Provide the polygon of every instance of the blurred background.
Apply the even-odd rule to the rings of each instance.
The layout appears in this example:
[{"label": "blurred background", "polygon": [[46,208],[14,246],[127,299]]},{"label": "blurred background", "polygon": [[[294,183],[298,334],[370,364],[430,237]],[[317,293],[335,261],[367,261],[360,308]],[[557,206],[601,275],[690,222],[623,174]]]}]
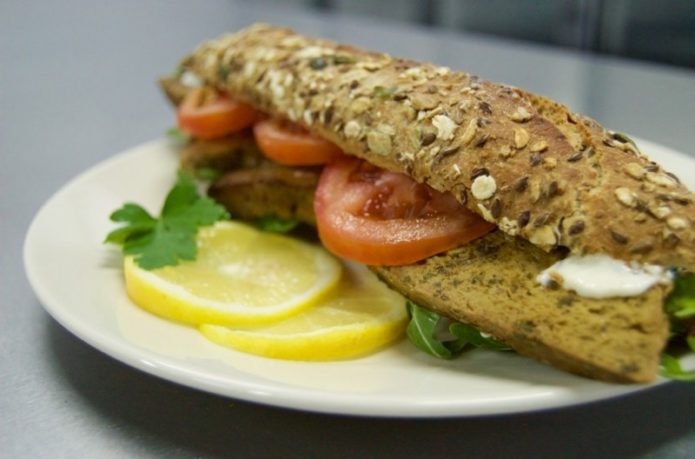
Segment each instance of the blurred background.
[{"label": "blurred background", "polygon": [[319,10],[366,16],[372,18],[420,24],[497,36],[598,53],[613,55],[695,69],[695,0],[262,0],[256,3],[292,5]]}]

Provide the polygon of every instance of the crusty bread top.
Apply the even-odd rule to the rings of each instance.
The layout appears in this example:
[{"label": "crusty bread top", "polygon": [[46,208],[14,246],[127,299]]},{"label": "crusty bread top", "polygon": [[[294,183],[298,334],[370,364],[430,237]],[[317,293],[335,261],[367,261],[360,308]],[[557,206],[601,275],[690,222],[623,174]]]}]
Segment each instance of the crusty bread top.
[{"label": "crusty bread top", "polygon": [[293,121],[337,144],[347,153],[361,157],[381,167],[406,173],[438,190],[452,192],[461,203],[496,224],[507,234],[520,236],[546,250],[564,245],[574,254],[605,253],[616,258],[671,265],[695,271],[695,196],[674,177],[644,155],[624,136],[607,130],[591,119],[572,113],[560,104],[510,86],[483,81],[476,76],[425,63],[396,58],[324,40],[304,37],[289,29],[260,24],[203,44],[181,64],[207,82],[273,115]]}]

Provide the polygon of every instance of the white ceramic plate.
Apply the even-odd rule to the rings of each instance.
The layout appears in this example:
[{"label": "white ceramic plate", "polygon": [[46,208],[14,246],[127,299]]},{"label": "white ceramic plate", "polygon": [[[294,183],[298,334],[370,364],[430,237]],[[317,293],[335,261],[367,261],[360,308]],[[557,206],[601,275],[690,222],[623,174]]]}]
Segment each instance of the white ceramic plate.
[{"label": "white ceramic plate", "polygon": [[[82,174],[58,191],[37,214],[27,234],[24,254],[26,270],[32,286],[48,312],[70,331],[94,347],[131,366],[174,382],[225,396],[272,405],[310,411],[359,415],[416,417],[459,416],[521,412],[565,406],[603,399],[641,390],[645,387],[606,384],[566,374],[514,354],[474,351],[452,361],[440,361],[421,353],[404,341],[372,356],[350,361],[319,363],[280,361],[248,355],[215,345],[202,337],[195,329],[163,320],[140,309],[130,302],[124,291],[121,270],[121,258],[117,249],[102,243],[107,232],[113,228],[108,214],[126,201],[138,202],[157,213],[165,194],[173,182],[177,165],[176,153],[163,141],[155,141],[122,153]],[[663,147],[642,141],[643,148],[671,170],[677,171],[691,188],[695,188],[695,160]]]}]

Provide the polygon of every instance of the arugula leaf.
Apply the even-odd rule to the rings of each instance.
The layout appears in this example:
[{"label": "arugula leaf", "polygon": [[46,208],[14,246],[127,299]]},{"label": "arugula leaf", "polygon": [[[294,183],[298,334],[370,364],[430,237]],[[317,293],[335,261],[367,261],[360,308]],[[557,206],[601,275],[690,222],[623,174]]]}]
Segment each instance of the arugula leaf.
[{"label": "arugula leaf", "polygon": [[407,301],[407,308],[411,319],[406,330],[407,335],[411,342],[419,349],[438,358],[450,359],[463,352],[466,348],[473,347],[491,350],[502,351],[510,350],[508,346],[488,336],[484,335],[474,327],[470,325],[451,321],[436,313],[419,306],[411,301]]},{"label": "arugula leaf", "polygon": [[179,144],[184,144],[189,142],[191,138],[189,134],[182,130],[177,127],[171,127],[166,132],[167,137],[173,142]]},{"label": "arugula leaf", "polygon": [[682,319],[695,316],[695,273],[677,274],[674,280],[674,287],[666,302],[666,309],[669,314],[678,319]]},{"label": "arugula leaf", "polygon": [[213,167],[200,167],[195,170],[195,176],[199,179],[204,181],[208,181],[212,182],[219,178],[224,172]]},{"label": "arugula leaf", "polygon": [[440,317],[437,313],[425,309],[410,301],[407,301],[406,306],[411,319],[406,329],[406,333],[410,341],[419,349],[438,358],[447,359],[454,357],[454,353],[440,341],[435,338],[434,334],[437,323]]},{"label": "arugula leaf", "polygon": [[483,334],[476,328],[466,324],[455,322],[449,325],[449,332],[456,337],[458,341],[462,343],[462,348],[469,344],[478,348],[499,351],[506,351],[511,349],[507,345],[489,336]]},{"label": "arugula leaf", "polygon": [[679,357],[684,350],[680,348],[684,341],[690,351],[695,352],[695,335],[693,335],[692,324],[688,323],[695,314],[695,273],[677,273],[674,279],[674,287],[666,301],[665,308],[671,320],[671,340],[668,347],[668,352],[662,353],[661,366],[661,375],[667,378],[680,381],[695,381],[695,370],[687,370],[682,367]]},{"label": "arugula leaf", "polygon": [[272,216],[268,216],[259,219],[255,221],[255,225],[260,229],[264,231],[272,232],[277,233],[286,233],[294,229],[300,222],[296,220],[290,220]]},{"label": "arugula leaf", "polygon": [[[666,353],[663,353],[661,359],[661,374],[665,377],[674,380],[691,382],[695,380],[695,370],[684,370],[678,358]],[[695,342],[690,344],[691,349],[693,349]]]},{"label": "arugula leaf", "polygon": [[194,260],[197,254],[196,234],[199,227],[211,225],[216,222],[228,218],[228,211],[211,199],[200,196],[193,178],[185,172],[180,171],[176,182],[166,197],[159,219],[155,218],[139,205],[128,202],[109,216],[112,221],[126,224],[108,233],[105,242],[121,245],[124,254],[134,256],[137,264],[144,269],[149,270],[177,264],[182,260]]}]

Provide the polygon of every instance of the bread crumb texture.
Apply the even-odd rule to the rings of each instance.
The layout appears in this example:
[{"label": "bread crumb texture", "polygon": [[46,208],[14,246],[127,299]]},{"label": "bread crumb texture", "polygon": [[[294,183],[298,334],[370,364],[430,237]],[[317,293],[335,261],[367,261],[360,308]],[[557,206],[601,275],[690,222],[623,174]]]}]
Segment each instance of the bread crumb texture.
[{"label": "bread crumb texture", "polygon": [[695,269],[695,198],[677,178],[652,161],[625,135],[607,130],[589,118],[570,112],[564,105],[510,86],[485,81],[474,75],[324,40],[304,37],[286,28],[258,24],[203,44],[181,63],[209,85],[214,85],[274,116],[288,119],[337,144],[348,154],[358,156],[387,169],[402,172],[441,191],[450,192],[463,204],[499,226],[507,234],[520,236],[546,251],[565,246],[572,254],[605,253],[620,259]]}]

